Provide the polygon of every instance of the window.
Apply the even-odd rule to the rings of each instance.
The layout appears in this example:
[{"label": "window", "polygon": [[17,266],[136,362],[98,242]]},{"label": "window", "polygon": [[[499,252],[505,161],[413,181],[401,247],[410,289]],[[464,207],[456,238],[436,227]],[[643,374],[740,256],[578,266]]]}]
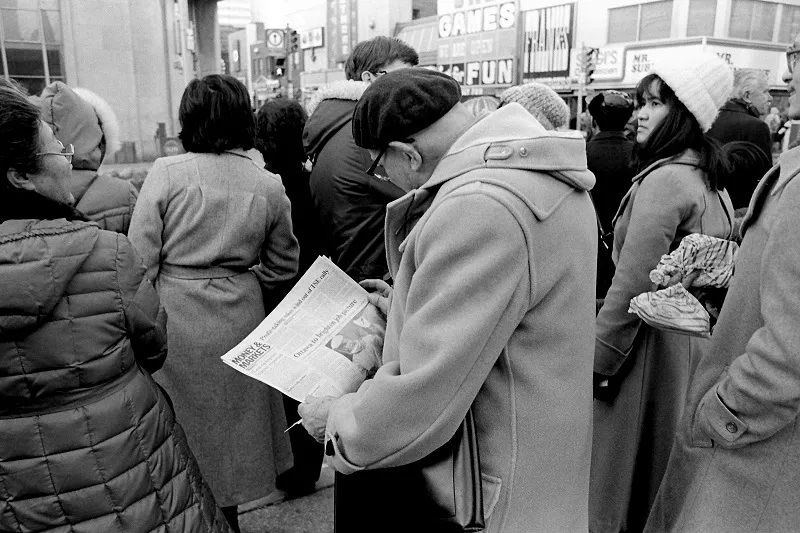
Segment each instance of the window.
[{"label": "window", "polygon": [[648,3],[609,9],[609,19],[608,42],[612,43],[666,38],[670,35],[673,6],[672,0],[662,1]]},{"label": "window", "polygon": [[783,12],[781,20],[778,42],[781,43],[790,43],[799,32],[800,34],[800,7],[794,7],[786,5],[783,5]]},{"label": "window", "polygon": [[732,0],[729,33],[729,37],[752,40],[773,41],[773,37],[777,8],[777,4],[758,0]]},{"label": "window", "polygon": [[61,18],[58,8],[58,0],[0,0],[0,74],[4,77],[12,78],[24,85],[30,94],[39,94],[46,84],[64,78],[61,44],[62,40]]},{"label": "window", "polygon": [[687,28],[687,36],[713,36],[717,0],[690,0]]},{"label": "window", "polygon": [[608,43],[617,42],[633,41],[637,40],[638,17],[639,5],[624,7],[609,10],[609,30]]}]

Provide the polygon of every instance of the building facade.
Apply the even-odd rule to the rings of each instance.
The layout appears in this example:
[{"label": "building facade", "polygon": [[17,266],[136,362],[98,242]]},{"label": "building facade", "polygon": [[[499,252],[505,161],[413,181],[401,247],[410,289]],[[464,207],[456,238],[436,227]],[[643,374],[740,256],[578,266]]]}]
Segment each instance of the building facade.
[{"label": "building facade", "polygon": [[38,95],[46,84],[58,80],[94,91],[109,103],[119,118],[123,148],[118,155],[118,161],[130,162],[160,156],[164,141],[178,133],[177,109],[184,87],[193,77],[219,71],[220,61],[216,0],[0,0],[0,75],[17,80],[33,95]]}]

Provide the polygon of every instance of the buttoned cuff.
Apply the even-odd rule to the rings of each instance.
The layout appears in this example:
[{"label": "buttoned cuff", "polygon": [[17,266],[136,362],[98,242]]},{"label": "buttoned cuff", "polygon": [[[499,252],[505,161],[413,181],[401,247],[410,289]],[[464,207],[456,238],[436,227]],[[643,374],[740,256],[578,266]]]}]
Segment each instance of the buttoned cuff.
[{"label": "buttoned cuff", "polygon": [[748,430],[748,426],[728,408],[718,394],[717,386],[713,386],[705,395],[698,406],[697,420],[699,428],[723,448],[735,448],[743,446],[743,444],[736,444],[740,437]]},{"label": "buttoned cuff", "polygon": [[325,452],[327,463],[338,472],[345,474],[349,474],[366,469],[348,461],[340,447],[338,434],[325,433]]}]

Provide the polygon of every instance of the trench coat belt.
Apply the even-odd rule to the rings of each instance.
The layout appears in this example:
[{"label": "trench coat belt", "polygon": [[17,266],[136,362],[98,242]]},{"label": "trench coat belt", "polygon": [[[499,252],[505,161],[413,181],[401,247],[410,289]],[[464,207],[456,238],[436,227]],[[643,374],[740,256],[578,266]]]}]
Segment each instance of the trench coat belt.
[{"label": "trench coat belt", "polygon": [[194,267],[166,264],[162,264],[159,269],[159,275],[163,275],[174,278],[183,279],[210,279],[234,277],[249,271],[251,267],[241,266],[233,266],[229,267],[221,266]]},{"label": "trench coat belt", "polygon": [[130,383],[139,372],[146,372],[139,369],[138,365],[134,364],[121,374],[113,377],[105,382],[89,387],[58,392],[33,399],[25,399],[19,402],[11,401],[0,405],[0,419],[8,419],[47,414],[69,410],[82,405],[96,402],[120,390]]}]

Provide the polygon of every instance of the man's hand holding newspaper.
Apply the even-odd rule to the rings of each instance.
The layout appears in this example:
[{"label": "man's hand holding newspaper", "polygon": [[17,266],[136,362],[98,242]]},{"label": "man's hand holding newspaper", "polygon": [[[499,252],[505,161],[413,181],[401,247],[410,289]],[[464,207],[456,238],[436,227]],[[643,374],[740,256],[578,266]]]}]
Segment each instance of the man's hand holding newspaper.
[{"label": "man's hand holding newspaper", "polygon": [[[221,358],[226,364],[245,374],[261,381],[302,402],[310,398],[334,398],[356,390],[365,379],[372,376],[380,365],[391,288],[384,282],[364,282],[367,288],[375,292],[371,295],[326,258],[320,256],[289,293],[253,332]],[[315,409],[321,415],[326,409]]]}]

